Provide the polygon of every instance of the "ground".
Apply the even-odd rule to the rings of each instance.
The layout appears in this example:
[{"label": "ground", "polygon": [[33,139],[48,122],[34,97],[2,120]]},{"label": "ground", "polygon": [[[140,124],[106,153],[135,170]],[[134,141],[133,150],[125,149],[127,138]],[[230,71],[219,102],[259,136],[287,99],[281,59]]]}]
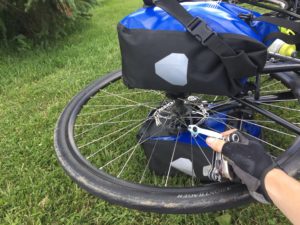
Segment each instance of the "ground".
[{"label": "ground", "polygon": [[39,49],[21,53],[4,50],[0,52],[0,183],[0,224],[173,224],[261,224],[288,224],[287,220],[275,207],[268,205],[253,204],[240,208],[219,212],[194,215],[162,215],[151,213],[144,213],[112,205],[90,195],[79,188],[66,176],[57,161],[53,145],[53,133],[56,121],[67,102],[80,90],[92,81],[101,76],[120,67],[120,58],[116,30],[116,24],[123,17],[141,5],[141,1],[137,0],[128,1],[118,0],[110,0],[97,6],[93,11],[94,17],[89,21],[82,22],[83,28],[45,50]]}]

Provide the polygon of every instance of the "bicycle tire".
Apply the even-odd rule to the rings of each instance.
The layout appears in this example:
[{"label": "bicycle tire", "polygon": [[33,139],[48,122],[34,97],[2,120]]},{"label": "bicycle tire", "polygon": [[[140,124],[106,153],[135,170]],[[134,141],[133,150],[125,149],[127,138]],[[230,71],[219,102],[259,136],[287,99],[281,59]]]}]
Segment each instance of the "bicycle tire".
[{"label": "bicycle tire", "polygon": [[72,139],[72,128],[77,114],[82,106],[96,93],[107,84],[122,76],[121,72],[117,71],[97,80],[74,97],[64,110],[59,119],[55,131],[55,136],[54,140],[57,156],[60,163],[68,175],[82,188],[94,195],[112,203],[139,210],[161,213],[196,213],[222,210],[235,207],[252,202],[252,198],[244,185],[236,183],[215,183],[195,188],[160,188],[143,185],[139,185],[124,181],[111,176],[97,169],[78,153],[77,147]]}]

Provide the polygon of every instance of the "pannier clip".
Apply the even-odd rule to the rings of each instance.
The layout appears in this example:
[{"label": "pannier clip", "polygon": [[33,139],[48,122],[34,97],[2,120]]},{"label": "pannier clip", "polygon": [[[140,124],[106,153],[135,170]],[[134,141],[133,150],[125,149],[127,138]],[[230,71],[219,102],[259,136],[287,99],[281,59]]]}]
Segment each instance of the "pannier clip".
[{"label": "pannier clip", "polygon": [[213,36],[217,34],[210,28],[208,26],[205,22],[198,17],[196,17],[188,24],[187,29],[197,40],[201,42],[203,46],[206,46],[206,42]]}]

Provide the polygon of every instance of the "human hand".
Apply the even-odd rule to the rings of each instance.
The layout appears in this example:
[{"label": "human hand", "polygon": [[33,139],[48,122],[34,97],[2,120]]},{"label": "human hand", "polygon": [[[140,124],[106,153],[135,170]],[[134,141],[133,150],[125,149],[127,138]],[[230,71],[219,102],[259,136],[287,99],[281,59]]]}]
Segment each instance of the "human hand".
[{"label": "human hand", "polygon": [[226,138],[234,133],[240,136],[240,142],[225,142],[224,140],[208,137],[206,141],[209,147],[211,147],[214,151],[222,153],[223,155],[232,167],[235,173],[247,187],[250,193],[254,198],[260,202],[264,203],[268,203],[270,200],[264,186],[264,179],[266,175],[269,171],[275,167],[275,164],[272,158],[265,150],[263,145],[259,142],[253,139],[249,139],[241,133],[236,130],[230,130],[221,134]]}]

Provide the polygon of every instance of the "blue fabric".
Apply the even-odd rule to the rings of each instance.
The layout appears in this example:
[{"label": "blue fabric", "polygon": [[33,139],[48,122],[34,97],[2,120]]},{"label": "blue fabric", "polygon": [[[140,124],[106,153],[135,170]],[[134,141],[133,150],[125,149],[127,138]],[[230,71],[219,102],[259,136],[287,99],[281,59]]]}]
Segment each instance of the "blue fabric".
[{"label": "blue fabric", "polygon": [[[192,138],[190,132],[186,131],[187,132],[182,132],[178,137],[176,136],[163,136],[153,137],[149,140],[156,140],[163,141],[176,142],[176,140],[180,143],[190,144],[201,147],[206,148],[208,147],[205,140],[206,140],[207,136],[203,135],[199,135],[195,138]],[[212,115],[211,114],[211,118],[206,120],[204,124],[204,127],[206,127],[214,131],[221,133],[227,130],[226,124],[228,123],[227,118],[227,112],[219,112],[221,113],[216,113]],[[255,137],[260,138],[261,136],[262,129],[258,126],[255,124],[251,124],[244,121],[241,130],[242,130]]]},{"label": "blue fabric", "polygon": [[[259,17],[259,13],[235,5],[222,2],[223,3],[209,2],[186,2],[182,4],[186,10],[194,16],[198,16],[207,22],[207,23],[216,33],[227,33],[244,35],[255,39],[261,41],[271,32],[277,32],[279,31],[277,26],[263,22],[253,22],[250,26],[244,21],[237,16],[242,13],[246,14],[253,13],[254,16]],[[129,29],[161,30],[185,32],[186,30],[184,26],[174,18],[158,7],[149,7],[140,9],[124,18],[121,22],[122,25]]]}]

